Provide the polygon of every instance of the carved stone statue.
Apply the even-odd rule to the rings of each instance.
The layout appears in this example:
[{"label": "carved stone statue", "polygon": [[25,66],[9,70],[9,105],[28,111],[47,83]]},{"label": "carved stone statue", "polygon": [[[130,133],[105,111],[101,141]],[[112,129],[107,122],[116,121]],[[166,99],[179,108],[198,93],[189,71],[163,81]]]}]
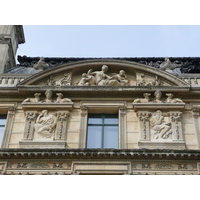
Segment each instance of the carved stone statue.
[{"label": "carved stone statue", "polygon": [[43,110],[42,112],[37,118],[36,122],[34,126],[36,133],[37,133],[44,137],[44,138],[48,138],[52,137],[55,131],[57,121],[57,117],[56,117],[53,115],[48,113],[48,110]]},{"label": "carved stone statue", "polygon": [[[83,72],[82,77],[78,84],[78,85],[82,86],[80,85],[85,86],[95,85],[95,81],[93,76],[92,76],[88,74],[84,73]],[[93,78],[94,81],[92,81]]]},{"label": "carved stone statue", "polygon": [[94,76],[95,80],[95,85],[103,86],[104,85],[116,85],[114,84],[118,82],[116,80],[112,80],[112,77],[108,76],[106,73],[108,69],[108,66],[107,65],[103,65],[101,71],[98,71],[92,72],[92,70],[89,70],[89,75],[90,75]]},{"label": "carved stone statue", "polygon": [[111,77],[113,78],[117,78],[116,79],[119,83],[119,85],[124,86],[128,86],[130,81],[130,79],[129,81],[126,75],[124,70],[120,70],[119,73],[120,74],[115,74]]},{"label": "carved stone statue", "polygon": [[180,64],[177,65],[170,62],[172,61],[168,60],[170,59],[166,57],[164,63],[163,61],[160,65],[160,69],[170,73],[181,73],[180,70],[181,69],[176,68],[176,66],[180,67]]},{"label": "carved stone statue", "polygon": [[163,116],[161,111],[159,110],[157,110],[152,116],[150,120],[151,135],[152,139],[168,139],[172,133],[171,125],[170,121],[169,123],[166,123],[164,120],[164,116]]},{"label": "carved stone statue", "polygon": [[35,98],[28,98],[23,101],[23,103],[26,102],[37,103],[41,102],[41,101],[40,97],[41,93],[36,93],[34,94]]},{"label": "carved stone statue", "polygon": [[150,100],[149,96],[152,94],[149,93],[145,93],[143,94],[144,98],[142,99],[138,98],[140,99],[136,99],[132,102],[135,103],[148,103]]},{"label": "carved stone statue", "polygon": [[183,103],[183,101],[181,99],[177,98],[173,98],[174,95],[171,93],[167,93],[166,96],[168,96],[165,102],[168,103]]},{"label": "carved stone statue", "polygon": [[54,102],[57,103],[67,103],[72,102],[71,99],[65,98],[63,98],[63,94],[61,93],[56,93],[57,97],[56,101]]},{"label": "carved stone statue", "polygon": [[161,91],[157,90],[156,90],[154,94],[155,98],[156,99],[152,102],[155,103],[162,103],[161,98],[162,95]]},{"label": "carved stone statue", "polygon": [[53,97],[53,92],[51,90],[47,90],[45,93],[46,98],[45,98],[44,102],[48,103],[52,103],[53,102],[52,95]]},{"label": "carved stone statue", "polygon": [[45,62],[44,58],[42,56],[39,61],[33,65],[33,67],[35,70],[39,70],[43,71],[44,69],[48,69],[49,68],[49,64]]}]

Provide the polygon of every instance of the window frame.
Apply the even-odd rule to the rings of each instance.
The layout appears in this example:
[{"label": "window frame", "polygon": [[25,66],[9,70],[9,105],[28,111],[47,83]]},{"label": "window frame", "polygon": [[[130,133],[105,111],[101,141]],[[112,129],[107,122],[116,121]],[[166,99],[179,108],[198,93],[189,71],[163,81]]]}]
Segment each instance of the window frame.
[{"label": "window frame", "polygon": [[1,142],[0,148],[7,148],[9,147],[9,143],[11,135],[14,122],[16,107],[17,109],[17,103],[5,103],[0,104],[0,114],[3,114],[7,115],[5,127],[2,139],[2,144]]},{"label": "window frame", "polygon": [[0,135],[0,148],[2,146],[3,142],[4,135],[6,126],[7,118],[7,114],[1,114],[0,112],[0,121],[1,123],[1,119],[5,119],[5,123],[3,124],[0,123],[0,128],[4,128],[2,132],[2,135]]},{"label": "window frame", "polygon": [[118,144],[118,149],[123,149],[127,148],[127,128],[126,122],[127,124],[126,115],[126,110],[127,108],[126,101],[81,101],[80,104],[80,108],[81,112],[80,121],[79,141],[79,148],[87,148],[86,144],[87,134],[87,130],[88,114],[98,114],[103,112],[105,114],[118,114],[118,128],[119,132],[118,139],[119,137]]},{"label": "window frame", "polygon": [[[98,147],[103,149],[108,148],[116,148],[114,147],[105,147],[105,141],[104,139],[108,133],[106,130],[106,127],[117,127],[117,139],[118,143],[116,149],[118,149],[119,145],[119,119],[118,114],[106,114],[102,113],[104,114],[88,114],[87,132],[86,143],[86,148],[92,148],[90,147],[88,147],[89,128],[90,127],[95,127],[93,126],[101,127],[101,131],[100,136],[101,134],[101,139],[100,144],[101,142],[101,147]],[[117,123],[116,124],[112,123],[106,123],[105,120],[107,116],[110,116],[108,115],[115,117],[112,119],[117,119]],[[93,118],[91,117],[93,116],[98,116],[100,120],[101,118],[101,123],[89,123],[89,119]],[[92,147],[94,148],[99,148],[97,147]]]}]

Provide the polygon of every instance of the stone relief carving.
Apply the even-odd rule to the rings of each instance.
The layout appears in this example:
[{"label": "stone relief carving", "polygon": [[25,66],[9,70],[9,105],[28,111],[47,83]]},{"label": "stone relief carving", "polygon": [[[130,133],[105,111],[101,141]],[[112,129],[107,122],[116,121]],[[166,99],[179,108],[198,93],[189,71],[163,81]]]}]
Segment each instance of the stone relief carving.
[{"label": "stone relief carving", "polygon": [[143,73],[139,75],[137,82],[137,86],[158,86],[163,85],[162,82],[158,76],[156,75],[153,80],[149,80]]},{"label": "stone relief carving", "polygon": [[26,117],[25,128],[24,135],[24,139],[32,139],[33,137],[33,133],[34,131],[33,126],[37,117],[39,113],[37,112],[26,112]]},{"label": "stone relief carving", "polygon": [[48,63],[46,63],[44,58],[42,57],[40,57],[40,60],[36,63],[33,65],[33,67],[35,70],[39,70],[42,71],[49,68],[50,67]]},{"label": "stone relief carving", "polygon": [[64,77],[58,80],[53,80],[55,79],[51,76],[49,77],[45,83],[46,85],[53,86],[67,86],[71,85],[71,73],[67,73],[69,74],[64,74]]},{"label": "stone relief carving", "polygon": [[61,111],[56,113],[57,117],[57,127],[56,132],[55,139],[65,139],[64,136],[65,131],[66,133],[67,122],[68,116],[69,118],[70,112],[68,111]]},{"label": "stone relief carving", "polygon": [[174,130],[173,128],[174,132],[174,135],[177,140],[182,139],[181,137],[180,139],[180,135],[181,135],[179,128],[180,130],[179,126],[180,127],[179,125],[181,120],[181,114],[183,113],[179,112],[176,112],[178,113],[170,113],[171,121],[173,122]]},{"label": "stone relief carving", "polygon": [[149,119],[151,115],[149,112],[139,112],[138,115],[140,121],[142,126],[141,125],[142,135],[142,139],[147,140],[145,139],[149,139],[148,134],[149,130],[148,132],[149,123]]},{"label": "stone relief carving", "polygon": [[128,86],[130,81],[127,77],[124,70],[120,70],[118,74],[113,74],[110,76],[106,74],[108,70],[108,66],[107,65],[103,65],[101,69],[101,71],[95,71],[93,72],[91,68],[87,73],[83,73],[82,76],[81,80],[77,83],[77,85],[84,86],[90,86],[94,85],[103,86],[107,85],[108,86]]},{"label": "stone relief carving", "polygon": [[171,139],[172,131],[171,126],[171,122],[165,122],[164,117],[162,113],[162,111],[158,110],[152,115],[152,116],[150,120],[150,126],[151,138],[154,139]]},{"label": "stone relief carving", "polygon": [[47,90],[45,93],[45,99],[41,99],[40,97],[41,93],[36,93],[34,94],[35,98],[29,98],[25,99],[22,103],[72,103],[71,99],[65,98],[63,98],[63,94],[61,93],[56,93],[57,97],[56,100],[53,100],[53,92],[51,90]]},{"label": "stone relief carving", "polygon": [[43,110],[42,112],[37,118],[36,122],[34,126],[36,133],[38,133],[40,135],[45,138],[49,138],[53,136],[54,135],[57,121],[57,117],[55,115],[49,114],[48,110]]}]

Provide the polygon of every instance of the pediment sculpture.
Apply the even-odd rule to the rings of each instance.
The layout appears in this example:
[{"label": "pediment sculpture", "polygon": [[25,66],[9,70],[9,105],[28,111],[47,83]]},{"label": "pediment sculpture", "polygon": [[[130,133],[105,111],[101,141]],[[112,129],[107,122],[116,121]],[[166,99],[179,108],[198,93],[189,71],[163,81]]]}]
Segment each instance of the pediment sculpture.
[{"label": "pediment sculpture", "polygon": [[110,76],[106,74],[108,70],[108,66],[107,65],[103,65],[101,69],[101,71],[94,71],[94,73],[92,69],[90,69],[87,73],[83,73],[82,76],[81,80],[79,81],[77,85],[82,86],[91,86],[95,85],[102,86],[128,86],[130,81],[127,77],[124,70],[120,70],[118,74],[113,74]]},{"label": "pediment sculpture", "polygon": [[148,80],[145,74],[142,73],[138,78],[137,82],[137,86],[158,86],[163,85],[163,84],[159,77],[156,75],[153,80]]}]

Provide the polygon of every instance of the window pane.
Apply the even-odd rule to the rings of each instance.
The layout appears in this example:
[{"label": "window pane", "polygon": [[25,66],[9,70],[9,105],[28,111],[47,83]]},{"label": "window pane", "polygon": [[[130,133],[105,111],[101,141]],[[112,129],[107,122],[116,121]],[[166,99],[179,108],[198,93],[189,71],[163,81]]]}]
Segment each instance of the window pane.
[{"label": "window pane", "polygon": [[118,115],[105,115],[104,124],[118,124]]},{"label": "window pane", "polygon": [[102,124],[102,115],[89,115],[88,118],[88,124]]},{"label": "window pane", "polygon": [[4,128],[6,127],[0,127],[0,148],[1,146],[4,132]]},{"label": "window pane", "polygon": [[118,148],[118,126],[105,126],[104,129],[104,148]]},{"label": "window pane", "polygon": [[102,127],[100,126],[88,126],[87,144],[87,148],[103,148],[101,147],[102,139]]},{"label": "window pane", "polygon": [[7,115],[0,115],[0,148],[2,143],[4,131],[6,122]]},{"label": "window pane", "polygon": [[0,125],[6,126],[5,125],[6,121],[6,119],[0,119]]}]

